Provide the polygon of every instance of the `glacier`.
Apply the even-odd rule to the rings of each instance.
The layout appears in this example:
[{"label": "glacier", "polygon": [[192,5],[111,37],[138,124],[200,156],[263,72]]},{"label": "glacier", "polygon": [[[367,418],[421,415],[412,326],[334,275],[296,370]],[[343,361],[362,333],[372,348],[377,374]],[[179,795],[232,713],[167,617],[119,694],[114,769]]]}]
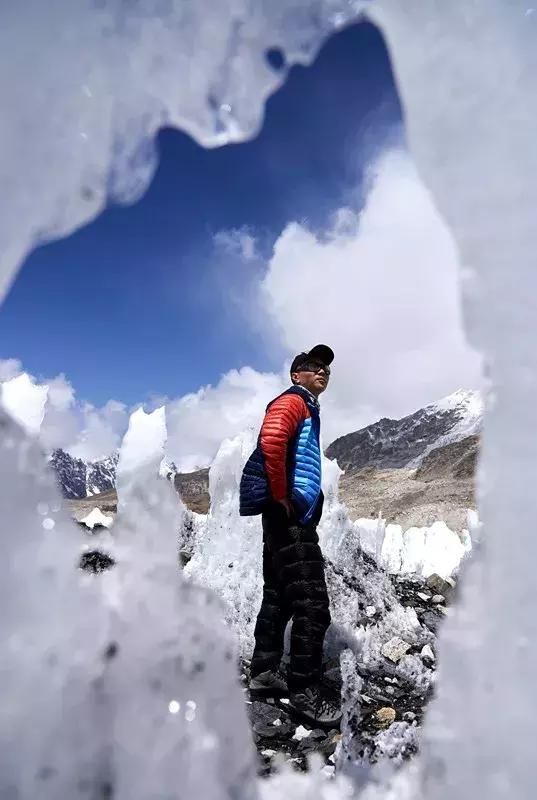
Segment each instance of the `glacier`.
[{"label": "glacier", "polygon": [[[97,774],[101,791],[117,755],[118,796],[208,797],[319,798],[453,798],[533,798],[534,704],[532,699],[537,660],[537,623],[533,609],[537,462],[534,438],[537,393],[535,341],[534,210],[537,205],[534,97],[537,53],[531,8],[518,0],[477,0],[459,3],[377,0],[366,7],[387,37],[404,106],[410,146],[422,176],[455,237],[463,265],[461,273],[465,328],[470,341],[486,358],[491,392],[484,423],[480,509],[484,532],[478,556],[469,562],[459,603],[442,634],[437,695],[426,720],[421,758],[397,773],[353,771],[325,782],[313,771],[306,775],[281,774],[257,787],[249,775],[247,725],[226,658],[225,634],[207,596],[178,588],[156,552],[148,553],[144,542],[146,487],[132,483],[133,512],[126,532],[144,555],[146,566],[124,563],[126,627],[112,626],[125,637],[125,658],[111,673],[103,703],[102,661],[96,654],[110,621],[104,604],[82,602],[80,577],[73,568],[76,547],[75,528],[62,514],[57,493],[30,439],[11,419],[1,416],[0,500],[10,557],[3,560],[2,673],[10,704],[2,710],[2,793],[23,798],[76,796]],[[155,163],[150,138],[161,123],[176,124],[207,144],[245,137],[257,127],[264,98],[279,82],[258,57],[266,46],[281,45],[289,60],[307,63],[327,32],[355,18],[363,4],[334,0],[274,4],[237,2],[188,10],[180,3],[126,4],[51,1],[45,13],[37,0],[27,0],[4,8],[0,53],[2,104],[12,112],[0,135],[0,175],[10,202],[0,224],[2,292],[6,289],[27,249],[44,238],[63,235],[95,216],[108,195],[125,200],[145,189]],[[216,726],[216,743],[225,742],[226,759],[198,759],[193,740],[215,745],[182,717],[169,742],[182,741],[187,759],[178,780],[166,752],[152,750],[149,731],[155,728],[160,688],[143,679],[157,663],[161,688],[169,689],[175,679],[190,692],[217,693],[227,727]],[[200,646],[208,664],[207,682],[190,683],[190,673],[170,669],[156,631],[181,636],[181,625],[172,626],[180,608],[185,621],[184,646],[189,659]],[[140,752],[150,768],[162,762],[163,774],[151,773],[152,788],[142,782]],[[166,575],[162,584],[150,576],[151,563],[160,564]],[[182,702],[168,695],[168,712],[177,720]],[[146,528],[158,540],[170,523]],[[121,586],[109,594],[120,609]],[[177,82],[173,75],[187,73],[194,80]],[[152,604],[158,587],[163,611]],[[201,629],[202,643],[194,641],[193,627]],[[118,726],[109,725],[119,702]],[[32,52],[32,70],[20,55]],[[113,664],[117,649],[104,648]]]}]

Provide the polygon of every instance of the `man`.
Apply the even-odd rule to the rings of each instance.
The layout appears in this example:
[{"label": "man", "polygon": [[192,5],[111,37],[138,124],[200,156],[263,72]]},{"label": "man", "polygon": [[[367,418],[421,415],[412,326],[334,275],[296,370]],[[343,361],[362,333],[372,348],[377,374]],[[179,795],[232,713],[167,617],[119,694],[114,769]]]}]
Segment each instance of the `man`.
[{"label": "man", "polygon": [[[295,357],[290,368],[292,386],[268,405],[261,429],[257,447],[244,468],[240,493],[240,514],[246,515],[262,514],[263,534],[263,598],[255,629],[255,647],[252,660],[250,689],[252,694],[280,697],[289,692],[289,710],[314,726],[336,727],[341,719],[340,710],[321,692],[321,672],[324,635],[330,623],[329,603],[324,572],[324,564],[316,529],[322,513],[320,426],[318,397],[328,386],[334,353],[327,345],[318,345]],[[286,680],[280,669],[286,625],[291,618],[290,662]]]}]

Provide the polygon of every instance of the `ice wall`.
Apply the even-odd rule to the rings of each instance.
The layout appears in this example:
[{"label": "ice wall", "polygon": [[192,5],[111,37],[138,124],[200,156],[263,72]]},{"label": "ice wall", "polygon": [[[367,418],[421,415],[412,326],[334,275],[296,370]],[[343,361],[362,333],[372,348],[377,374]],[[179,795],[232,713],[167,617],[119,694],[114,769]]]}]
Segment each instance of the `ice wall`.
[{"label": "ice wall", "polygon": [[[115,542],[113,553],[117,566],[102,578],[111,615],[109,651],[110,661],[107,686],[113,713],[114,800],[145,800],[152,797],[188,799],[200,793],[211,800],[249,800],[256,797],[252,744],[236,668],[237,656],[234,636],[223,624],[224,610],[218,597],[184,580],[178,565],[177,536],[185,510],[172,484],[158,475],[167,433],[163,408],[148,415],[138,412],[132,416],[120,453],[118,471],[119,507],[113,534]],[[145,451],[140,449],[149,437],[152,447]]]},{"label": "ice wall", "polygon": [[437,702],[432,707],[426,730],[425,795],[429,798],[531,798],[534,793],[534,679],[537,669],[537,616],[534,611],[536,541],[533,526],[537,511],[537,456],[534,432],[537,421],[537,354],[535,342],[537,290],[535,273],[537,186],[536,112],[537,50],[534,10],[526,2],[495,0],[456,3],[380,0],[371,10],[387,36],[405,108],[410,146],[422,175],[455,236],[461,254],[465,320],[469,341],[485,353],[493,397],[484,424],[481,476],[485,484],[480,511],[485,531],[480,556],[467,572],[461,607],[443,629]]},{"label": "ice wall", "polygon": [[94,583],[82,578],[76,568],[82,540],[80,530],[66,514],[53,476],[37,443],[0,409],[0,501],[3,541],[3,555],[0,561],[0,604],[2,609],[0,625],[0,679],[2,687],[2,705],[0,717],[0,796],[4,798],[55,800],[60,797],[95,798],[102,796],[109,779],[109,758],[110,732],[102,702],[103,653],[106,633],[106,614]]},{"label": "ice wall", "polygon": [[27,251],[39,241],[64,235],[93,218],[109,200],[132,201],[144,191],[155,169],[154,135],[163,124],[180,127],[208,147],[254,135],[261,123],[264,100],[282,81],[287,70],[274,71],[265,59],[266,48],[282,47],[287,63],[310,63],[326,34],[356,16],[364,0],[286,0],[268,4],[263,0],[228,0],[219,4],[209,0],[186,3],[181,0],[146,0],[130,3],[119,0],[48,0],[45,11],[42,0],[22,0],[3,4],[0,37],[0,107],[7,109],[0,132],[0,181],[6,198],[0,217],[0,299]]},{"label": "ice wall", "polygon": [[210,486],[211,506],[209,514],[197,527],[194,554],[185,569],[185,574],[201,585],[209,587],[224,601],[226,621],[238,636],[242,656],[250,657],[253,649],[253,631],[261,600],[262,582],[262,535],[259,517],[239,517],[238,489],[243,466],[255,446],[255,434],[250,431],[222,443],[210,471]]}]

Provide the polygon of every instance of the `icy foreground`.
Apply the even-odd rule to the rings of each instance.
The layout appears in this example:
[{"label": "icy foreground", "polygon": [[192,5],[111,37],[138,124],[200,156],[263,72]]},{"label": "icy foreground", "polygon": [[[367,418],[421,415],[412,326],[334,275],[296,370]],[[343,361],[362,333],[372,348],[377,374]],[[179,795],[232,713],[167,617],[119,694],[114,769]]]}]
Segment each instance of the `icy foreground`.
[{"label": "icy foreground", "polygon": [[115,798],[192,797],[202,781],[206,798],[252,798],[255,794],[249,733],[236,674],[233,636],[222,626],[220,604],[214,596],[183,581],[177,566],[176,535],[183,511],[171,486],[159,477],[160,447],[136,464],[132,446],[144,426],[131,425],[121,479],[123,512],[114,529],[114,554],[119,565],[101,581],[88,580],[75,568],[82,543],[77,529],[63,509],[53,477],[37,445],[13,421],[1,415],[0,499],[7,531],[17,531],[9,559],[3,559],[1,587],[3,646],[0,655],[0,672],[6,697],[0,720],[0,795],[24,800],[111,796]]},{"label": "icy foreground", "polygon": [[[261,527],[259,518],[240,517],[238,497],[241,473],[245,462],[255,446],[255,436],[251,431],[222,444],[209,473],[211,508],[208,516],[194,515],[192,525],[185,532],[190,541],[180,543],[181,550],[188,546],[191,557],[184,573],[201,585],[210,587],[225,603],[227,621],[238,634],[242,656],[249,658],[253,648],[253,630],[262,592],[262,556]],[[440,521],[429,528],[413,528],[404,532],[399,525],[385,525],[384,520],[359,520],[353,523],[338,498],[337,487],[340,471],[336,463],[323,458],[323,489],[326,500],[318,535],[323,552],[335,571],[357,579],[364,554],[368,555],[389,574],[415,574],[427,577],[434,573],[447,577],[457,572],[462,560],[471,549],[471,537],[466,530],[461,538]],[[395,603],[391,586],[378,568],[377,573],[364,576],[360,603],[382,609],[389,609]],[[346,625],[350,632],[356,627],[359,614],[356,604],[358,597],[354,595],[350,606],[338,579],[334,577],[332,588],[332,605],[336,610],[335,621]]]},{"label": "icy foreground", "polygon": [[[530,800],[534,795],[534,678],[537,671],[537,617],[533,610],[537,463],[534,431],[537,426],[535,240],[534,210],[537,206],[536,122],[533,103],[537,70],[533,10],[519,0],[479,0],[462,3],[380,0],[367,7],[387,36],[405,109],[409,141],[422,175],[453,232],[464,264],[465,323],[469,340],[486,355],[495,401],[485,424],[483,468],[488,488],[482,506],[487,541],[480,560],[472,562],[459,610],[444,628],[437,696],[426,724],[424,756],[413,768],[394,778],[361,773],[323,785],[317,775],[280,777],[261,787],[264,799],[290,797],[338,799],[360,793],[363,798]],[[218,7],[218,21],[201,4],[188,14],[183,3],[155,4],[153,13],[139,5],[55,1],[46,5],[29,0],[3,8],[0,55],[7,80],[1,85],[3,106],[13,112],[0,137],[1,174],[9,202],[1,219],[2,283],[5,288],[22,256],[39,236],[64,234],[99,212],[108,190],[125,199],[145,188],[153,163],[140,148],[163,121],[182,126],[206,142],[242,137],[254,129],[263,100],[278,80],[260,66],[262,49],[279,43],[292,59],[308,61],[327,31],[354,18],[362,4],[339,1],[282,2],[269,14],[266,4],[236,2]],[[30,444],[2,421],[0,500],[8,549],[2,565],[2,676],[9,704],[2,709],[2,794],[24,798],[75,797],[81,782],[119,738],[93,735],[93,715],[80,714],[80,708],[103,709],[87,699],[95,659],[82,649],[102,628],[78,602],[71,570],[71,523],[49,515],[39,522],[35,509],[54,506],[58,495],[33,458]],[[238,776],[245,759],[241,703],[230,688],[230,724],[221,738],[231,748],[223,764],[186,761],[179,780],[162,790],[157,769],[150,791],[129,784],[130,800],[143,797],[231,797],[228,767]],[[210,663],[208,691],[229,691],[225,662],[217,645]],[[150,613],[152,596],[143,580],[135,607]],[[21,69],[20,53],[32,48],[33,69]],[[94,625],[78,651],[74,645],[83,625]],[[196,756],[188,725],[183,724],[188,755]],[[136,732],[121,726],[124,753]],[[148,624],[138,626],[138,647],[144,650]],[[221,628],[208,622],[215,645]],[[150,766],[163,755],[146,750]],[[175,80],[190,70],[195,80]],[[48,648],[54,648],[58,658],[44,658]],[[183,603],[196,620],[195,604]],[[509,547],[508,533],[516,537],[517,547]]]}]

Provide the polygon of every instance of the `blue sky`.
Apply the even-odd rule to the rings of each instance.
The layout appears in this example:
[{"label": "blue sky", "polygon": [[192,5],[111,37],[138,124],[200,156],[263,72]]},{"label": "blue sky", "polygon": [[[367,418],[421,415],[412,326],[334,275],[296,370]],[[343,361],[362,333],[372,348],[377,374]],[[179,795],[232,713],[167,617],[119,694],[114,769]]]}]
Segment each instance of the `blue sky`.
[{"label": "blue sky", "polygon": [[[29,373],[46,378],[64,372],[80,397],[99,406],[113,397],[131,406],[153,395],[175,397],[217,380],[230,369],[248,365],[260,371],[279,369],[287,352],[266,346],[262,336],[237,313],[227,294],[228,284],[242,277],[224,260],[213,242],[218,231],[245,228],[256,236],[261,254],[269,256],[272,245],[288,222],[296,220],[320,232],[336,209],[347,204],[359,209],[363,202],[364,168],[401,123],[401,111],[385,46],[375,27],[362,23],[330,39],[311,68],[293,67],[283,88],[268,101],[263,129],[254,141],[207,151],[178,131],[164,130],[159,137],[160,165],[148,193],[134,206],[108,208],[95,222],[66,239],[37,249],[27,260],[0,312],[0,358],[18,358]],[[296,341],[297,349],[312,343]],[[261,259],[251,269],[263,269]]]}]

